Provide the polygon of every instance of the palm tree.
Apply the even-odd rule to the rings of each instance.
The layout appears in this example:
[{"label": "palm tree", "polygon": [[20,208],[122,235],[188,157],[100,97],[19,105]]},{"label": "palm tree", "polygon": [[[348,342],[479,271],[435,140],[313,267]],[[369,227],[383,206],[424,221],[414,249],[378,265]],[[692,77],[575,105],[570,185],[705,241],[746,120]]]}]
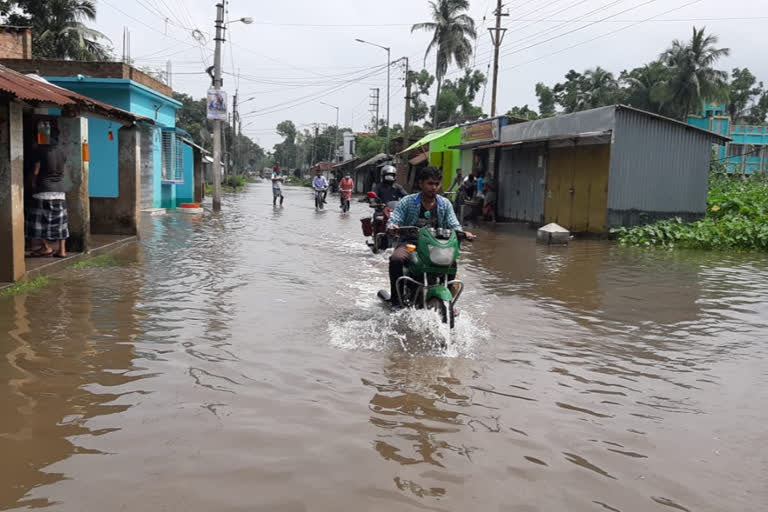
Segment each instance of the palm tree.
[{"label": "palm tree", "polygon": [[623,72],[620,80],[626,88],[626,102],[633,107],[659,114],[666,114],[667,102],[667,93],[665,85],[669,75],[669,70],[663,62],[657,60],[628,72]]},{"label": "palm tree", "polygon": [[433,49],[436,53],[436,72],[437,88],[433,120],[433,128],[437,128],[439,119],[438,112],[438,103],[442,83],[448,68],[454,61],[459,68],[468,69],[472,53],[472,46],[471,41],[477,38],[474,20],[464,12],[469,9],[469,0],[437,0],[429,2],[432,10],[431,15],[433,21],[414,24],[412,28],[412,32],[420,30],[432,32],[433,36],[427,48],[425,55],[425,61]]},{"label": "palm tree", "polygon": [[94,21],[96,17],[96,5],[94,0],[46,0],[45,2],[35,1],[27,1],[25,8],[31,19],[35,41],[34,47],[36,56],[58,59],[93,60],[107,60],[110,56],[110,50],[99,42],[108,39],[105,35],[85,25],[83,21]]},{"label": "palm tree", "polygon": [[715,35],[705,35],[705,28],[698,29],[694,26],[692,39],[688,42],[674,40],[670,48],[662,54],[661,58],[670,69],[670,76],[666,83],[668,97],[674,111],[681,119],[685,119],[689,113],[698,112],[704,101],[720,100],[727,96],[727,73],[713,67],[721,57],[729,56],[730,52],[729,48],[716,48],[719,38]]},{"label": "palm tree", "polygon": [[585,110],[614,104],[618,100],[619,90],[618,83],[613,74],[599,66],[594,69],[586,70],[582,78],[582,89],[578,96],[578,110]]}]

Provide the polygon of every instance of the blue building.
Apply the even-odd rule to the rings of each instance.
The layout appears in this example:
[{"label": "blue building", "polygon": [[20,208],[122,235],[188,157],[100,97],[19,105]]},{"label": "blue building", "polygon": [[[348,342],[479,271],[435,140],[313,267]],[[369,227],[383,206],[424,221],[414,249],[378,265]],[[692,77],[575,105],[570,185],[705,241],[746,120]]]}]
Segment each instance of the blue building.
[{"label": "blue building", "polygon": [[727,112],[725,104],[706,104],[701,115],[689,115],[687,121],[691,125],[723,135],[732,139],[730,143],[716,147],[716,157],[726,165],[730,173],[745,174],[753,174],[757,172],[768,172],[768,125],[744,125],[734,124]]},{"label": "blue building", "polygon": [[[8,59],[1,62],[23,73],[37,73],[53,84],[152,120],[154,125],[145,124],[142,128],[141,151],[141,205],[143,209],[160,208],[174,208],[183,203],[194,202],[194,176],[193,147],[184,141],[190,136],[176,127],[177,110],[183,105],[172,98],[173,91],[169,86],[130,66],[120,63]],[[89,192],[91,198],[112,198],[118,195],[118,149],[119,145],[118,126],[102,119],[88,118],[90,149],[90,175]]]}]

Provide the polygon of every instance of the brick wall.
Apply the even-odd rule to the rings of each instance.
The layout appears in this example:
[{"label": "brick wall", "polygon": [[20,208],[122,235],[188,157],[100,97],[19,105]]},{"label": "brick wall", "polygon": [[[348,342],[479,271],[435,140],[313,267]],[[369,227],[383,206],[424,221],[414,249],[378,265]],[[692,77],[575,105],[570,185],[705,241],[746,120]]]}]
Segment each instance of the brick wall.
[{"label": "brick wall", "polygon": [[27,59],[31,58],[31,30],[27,28],[0,26],[0,58],[23,59]]},{"label": "brick wall", "polygon": [[152,89],[171,98],[173,91],[169,86],[126,64],[119,62],[92,62],[36,59],[0,58],[0,64],[24,74],[36,73],[42,76],[73,77],[81,74],[87,77],[102,78],[129,79]]}]

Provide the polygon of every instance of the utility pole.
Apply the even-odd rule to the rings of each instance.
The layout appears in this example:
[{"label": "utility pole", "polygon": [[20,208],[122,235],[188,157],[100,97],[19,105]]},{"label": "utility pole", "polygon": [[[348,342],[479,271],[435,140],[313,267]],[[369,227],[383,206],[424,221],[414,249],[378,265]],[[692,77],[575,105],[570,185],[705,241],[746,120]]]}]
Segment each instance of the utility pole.
[{"label": "utility pole", "polygon": [[373,116],[373,132],[375,136],[378,132],[379,106],[379,100],[380,90],[377,88],[372,88],[371,91],[369,107],[369,111]]},{"label": "utility pole", "polygon": [[411,83],[409,79],[409,58],[405,56],[405,68],[406,92],[405,101],[406,99],[405,110],[404,135],[404,144],[403,149],[409,146],[409,133],[411,117]]},{"label": "utility pole", "polygon": [[496,20],[496,27],[489,29],[494,47],[494,71],[492,93],[491,118],[496,116],[497,100],[498,76],[500,47],[503,41],[507,29],[501,27],[501,20],[502,16],[509,16],[509,13],[502,13],[502,0],[498,0],[497,7],[495,12]]},{"label": "utility pole", "polygon": [[391,50],[388,46],[386,49],[388,58],[387,71],[387,112],[386,141],[385,154],[389,155],[390,151],[390,105],[391,99],[390,84],[391,62]]},{"label": "utility pole", "polygon": [[233,97],[233,105],[232,122],[231,126],[232,130],[232,159],[234,162],[235,170],[238,171],[237,156],[237,133],[238,111],[238,98],[239,90],[236,89],[235,93]]},{"label": "utility pole", "polygon": [[[222,136],[222,121],[217,119],[214,123],[213,158],[213,210],[218,213],[221,209],[221,170]],[[214,66],[214,89],[218,91],[223,86],[221,75],[221,45],[223,40],[224,20],[224,4],[219,2],[216,6],[217,10],[216,23]]]}]

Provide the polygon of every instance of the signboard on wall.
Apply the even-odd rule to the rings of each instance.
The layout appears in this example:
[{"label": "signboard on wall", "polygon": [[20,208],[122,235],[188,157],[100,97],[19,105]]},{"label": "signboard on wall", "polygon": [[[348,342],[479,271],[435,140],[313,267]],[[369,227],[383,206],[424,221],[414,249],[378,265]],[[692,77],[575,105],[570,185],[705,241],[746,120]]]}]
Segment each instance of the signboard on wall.
[{"label": "signboard on wall", "polygon": [[462,127],[461,134],[461,143],[464,144],[486,142],[493,142],[499,140],[499,118],[472,124]]},{"label": "signboard on wall", "polygon": [[225,91],[220,90],[210,89],[207,94],[207,119],[212,120],[216,120],[227,121],[227,96]]}]

